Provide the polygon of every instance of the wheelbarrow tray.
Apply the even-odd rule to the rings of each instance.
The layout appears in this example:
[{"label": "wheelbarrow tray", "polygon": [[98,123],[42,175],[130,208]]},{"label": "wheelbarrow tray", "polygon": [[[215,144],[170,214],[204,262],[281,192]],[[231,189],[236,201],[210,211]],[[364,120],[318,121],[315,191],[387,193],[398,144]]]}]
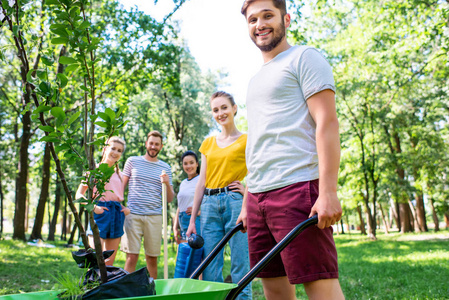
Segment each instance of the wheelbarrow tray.
[{"label": "wheelbarrow tray", "polygon": [[[225,299],[230,290],[238,286],[236,284],[205,281],[185,278],[179,278],[175,279],[155,279],[156,295],[122,298],[118,298],[116,299],[139,300],[164,299],[181,299],[185,300],[189,299],[202,300],[221,300]],[[57,295],[62,291],[43,291],[41,292],[37,292],[0,296],[0,300],[58,300]]]}]

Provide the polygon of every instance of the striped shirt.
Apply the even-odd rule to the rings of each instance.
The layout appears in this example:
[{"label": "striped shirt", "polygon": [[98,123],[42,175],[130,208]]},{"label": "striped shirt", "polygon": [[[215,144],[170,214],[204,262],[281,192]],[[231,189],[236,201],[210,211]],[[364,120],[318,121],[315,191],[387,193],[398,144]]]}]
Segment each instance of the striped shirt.
[{"label": "striped shirt", "polygon": [[123,175],[129,177],[128,188],[128,204],[127,204],[132,214],[143,215],[162,215],[162,186],[160,176],[163,170],[165,170],[169,177],[170,185],[172,185],[172,175],[170,166],[166,163],[160,160],[156,162],[151,162],[147,160],[142,156],[135,156],[128,158],[124,166]]}]

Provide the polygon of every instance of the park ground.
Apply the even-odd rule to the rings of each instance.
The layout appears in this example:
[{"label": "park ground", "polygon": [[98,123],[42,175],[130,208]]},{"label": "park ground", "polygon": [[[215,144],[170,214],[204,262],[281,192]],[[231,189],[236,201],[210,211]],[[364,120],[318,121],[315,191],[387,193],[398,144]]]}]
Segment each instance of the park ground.
[{"label": "park ground", "polygon": [[[431,231],[427,233],[413,234],[402,234],[395,232],[386,235],[379,232],[377,241],[372,241],[357,232],[335,235],[336,242],[339,256],[340,278],[341,285],[347,299],[449,299],[449,230],[445,229],[439,232]],[[24,242],[12,240],[7,233],[0,241],[0,295],[52,289],[58,288],[58,283],[55,277],[66,275],[78,278],[82,276],[82,270],[77,268],[69,253],[75,249],[65,247],[65,242],[52,243],[57,247],[51,248],[31,246]],[[169,278],[173,277],[176,262],[174,245],[169,245]],[[264,299],[262,287],[260,280],[256,278],[253,282],[253,300]],[[124,267],[125,255],[121,252],[117,255],[116,266]],[[302,286],[297,286],[297,298],[305,300],[306,296]],[[226,258],[224,277],[229,274],[229,254]],[[159,277],[163,277],[163,257],[159,261]],[[144,262],[142,258],[137,268],[144,267]]]}]

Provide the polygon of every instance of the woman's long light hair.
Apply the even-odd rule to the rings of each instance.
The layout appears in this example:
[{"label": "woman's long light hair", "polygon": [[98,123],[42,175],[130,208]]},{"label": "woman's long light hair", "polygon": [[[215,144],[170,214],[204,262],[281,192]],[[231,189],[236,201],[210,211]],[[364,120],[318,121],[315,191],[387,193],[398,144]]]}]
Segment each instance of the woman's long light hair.
[{"label": "woman's long light hair", "polygon": [[[106,147],[109,147],[112,142],[115,142],[123,145],[123,152],[125,151],[126,147],[126,142],[121,138],[117,136],[112,136],[114,137],[110,137],[107,141],[107,146],[104,147],[103,150],[102,156],[101,163],[103,163],[105,159],[105,153]],[[120,179],[121,181],[122,179],[120,175],[120,171],[117,161],[115,165],[115,170]],[[122,154],[123,156],[123,153]]]}]

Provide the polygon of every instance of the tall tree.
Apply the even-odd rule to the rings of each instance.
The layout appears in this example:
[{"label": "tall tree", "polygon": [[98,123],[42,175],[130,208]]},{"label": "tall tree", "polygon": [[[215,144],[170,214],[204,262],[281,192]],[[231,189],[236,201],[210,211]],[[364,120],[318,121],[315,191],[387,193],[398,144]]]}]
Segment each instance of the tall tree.
[{"label": "tall tree", "polygon": [[44,151],[42,169],[42,181],[39,199],[36,211],[35,219],[31,235],[30,234],[30,239],[42,239],[42,229],[45,213],[45,208],[48,201],[49,193],[50,178],[51,178],[50,172],[51,156],[50,150],[47,143],[45,143],[45,147]]},{"label": "tall tree", "polygon": [[[310,14],[303,14],[300,22],[294,23],[292,40],[318,46],[329,60],[334,69],[337,87],[337,106],[342,122],[341,131],[357,139],[359,143],[341,144],[359,158],[359,178],[364,183],[363,192],[365,207],[368,211],[369,227],[374,228],[376,218],[376,204],[380,194],[394,197],[399,209],[400,228],[403,233],[412,230],[412,216],[416,215],[421,230],[425,230],[425,209],[422,194],[426,186],[426,169],[419,161],[434,161],[434,156],[427,141],[432,136],[446,136],[447,125],[439,128],[435,124],[448,124],[443,112],[447,107],[447,89],[441,88],[447,84],[447,72],[448,34],[448,10],[446,1],[395,1],[318,0],[306,2],[310,9]],[[352,162],[342,158],[342,169]],[[292,6],[300,10],[303,3],[295,4],[292,0]],[[410,205],[412,198],[417,200],[411,212]],[[436,151],[443,152],[444,146]],[[379,189],[387,189],[387,194]],[[373,212],[370,219],[369,209]]]}]

